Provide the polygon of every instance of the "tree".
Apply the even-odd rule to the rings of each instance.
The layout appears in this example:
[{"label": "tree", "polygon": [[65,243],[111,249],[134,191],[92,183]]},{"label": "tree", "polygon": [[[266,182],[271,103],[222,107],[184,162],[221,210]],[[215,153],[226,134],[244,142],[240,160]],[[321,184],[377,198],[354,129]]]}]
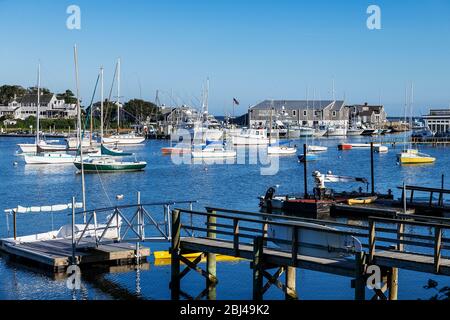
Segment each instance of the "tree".
[{"label": "tree", "polygon": [[[36,87],[29,87],[27,90],[28,93],[31,94],[37,94],[38,88]],[[40,93],[43,94],[51,94],[51,91],[47,88],[40,88]]]},{"label": "tree", "polygon": [[146,121],[149,117],[150,120],[155,119],[160,112],[159,108],[153,103],[139,99],[133,99],[126,102],[123,108],[125,114],[125,118],[131,121]]},{"label": "tree", "polygon": [[14,97],[15,96],[20,97],[26,94],[27,90],[21,86],[17,85],[4,85],[0,87],[0,104],[7,105]]},{"label": "tree", "polygon": [[71,90],[67,89],[64,93],[61,93],[57,94],[57,99],[62,100],[64,100],[66,104],[75,104],[77,103],[77,99],[74,94]]}]

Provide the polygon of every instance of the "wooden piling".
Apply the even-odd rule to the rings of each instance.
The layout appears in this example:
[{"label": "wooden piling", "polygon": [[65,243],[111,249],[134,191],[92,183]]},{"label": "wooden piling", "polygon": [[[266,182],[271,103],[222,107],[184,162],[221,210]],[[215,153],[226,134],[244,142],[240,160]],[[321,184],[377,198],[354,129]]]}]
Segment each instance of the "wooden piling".
[{"label": "wooden piling", "polygon": [[17,220],[16,216],[17,216],[16,210],[13,210],[13,232],[14,240],[17,240]]},{"label": "wooden piling", "polygon": [[303,163],[304,171],[304,197],[307,198],[308,198],[308,184],[307,179],[308,181],[307,172],[307,146],[305,143],[303,146],[303,151],[304,159]]},{"label": "wooden piling", "polygon": [[389,296],[389,300],[397,300],[398,298],[398,268],[391,268],[391,269],[388,276],[388,284]]},{"label": "wooden piling", "polygon": [[371,158],[371,191],[372,195],[375,195],[375,184],[374,161],[374,147],[373,140],[370,144]]},{"label": "wooden piling", "polygon": [[364,252],[360,252],[356,254],[355,259],[355,283],[354,281],[355,287],[355,300],[356,300],[360,301],[365,300],[365,293],[366,283],[364,274],[365,264],[365,254]]},{"label": "wooden piling", "polygon": [[[216,264],[217,266],[216,258],[216,254],[207,252],[206,255],[207,262],[206,263],[206,269],[207,273],[215,277],[215,279],[217,275],[217,271]],[[207,238],[214,239],[217,237],[215,232],[216,228],[215,224],[217,219],[215,216],[215,211],[208,211],[209,214],[207,218],[207,225],[208,230],[207,234]],[[206,287],[208,290],[208,300],[216,300],[216,284],[211,282],[209,278],[206,278]]]},{"label": "wooden piling", "polygon": [[172,228],[171,253],[171,283],[170,287],[171,291],[171,296],[172,300],[179,300],[180,296],[180,260],[179,256],[180,252],[181,228],[181,216],[179,210],[172,210]]},{"label": "wooden piling", "polygon": [[264,242],[262,237],[257,237],[254,239],[253,258],[253,300],[258,301],[262,300],[263,298],[263,246]]},{"label": "wooden piling", "polygon": [[285,275],[286,282],[286,286],[285,299],[288,300],[296,300],[298,299],[296,291],[296,268],[288,266],[286,269],[286,277]]}]

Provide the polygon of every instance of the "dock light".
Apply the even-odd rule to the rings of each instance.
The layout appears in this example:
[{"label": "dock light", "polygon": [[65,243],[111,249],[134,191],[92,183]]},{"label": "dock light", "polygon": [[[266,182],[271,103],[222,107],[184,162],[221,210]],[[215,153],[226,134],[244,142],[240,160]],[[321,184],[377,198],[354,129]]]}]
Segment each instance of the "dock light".
[{"label": "dock light", "polygon": [[122,194],[118,195],[116,195],[116,200],[123,200],[124,199],[124,195]]}]

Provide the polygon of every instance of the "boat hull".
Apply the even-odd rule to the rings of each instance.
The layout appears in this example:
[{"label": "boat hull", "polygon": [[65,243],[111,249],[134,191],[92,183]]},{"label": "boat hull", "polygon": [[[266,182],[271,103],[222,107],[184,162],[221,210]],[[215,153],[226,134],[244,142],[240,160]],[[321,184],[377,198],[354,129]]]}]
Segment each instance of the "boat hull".
[{"label": "boat hull", "polygon": [[103,138],[103,143],[106,144],[128,145],[136,145],[141,144],[145,141],[145,137],[136,137],[132,136],[128,137],[112,136],[107,138]]},{"label": "boat hull", "polygon": [[65,154],[44,154],[42,155],[25,155],[24,159],[27,165],[28,164],[34,164],[38,165],[38,164],[42,165],[49,164],[73,164],[77,157]]},{"label": "boat hull", "polygon": [[[84,163],[83,168],[85,172],[127,172],[140,171],[144,170],[147,165],[147,162],[128,163],[120,162],[115,164],[109,163],[105,164],[93,163]],[[75,160],[74,164],[77,169],[81,171],[81,162]]]},{"label": "boat hull", "polygon": [[192,151],[192,157],[195,158],[209,159],[216,158],[233,158],[237,156],[237,152],[232,150],[228,151]]},{"label": "boat hull", "polygon": [[274,146],[276,147],[269,146],[268,149],[268,154],[271,155],[293,155],[297,153],[297,149],[294,147],[290,147]]}]

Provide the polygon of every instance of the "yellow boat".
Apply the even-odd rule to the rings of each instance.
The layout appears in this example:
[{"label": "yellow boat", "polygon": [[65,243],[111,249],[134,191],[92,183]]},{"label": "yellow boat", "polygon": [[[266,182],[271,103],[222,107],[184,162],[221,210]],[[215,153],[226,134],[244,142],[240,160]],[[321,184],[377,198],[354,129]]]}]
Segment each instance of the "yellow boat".
[{"label": "yellow boat", "polygon": [[422,164],[433,163],[437,160],[435,158],[423,153],[421,153],[416,149],[408,149],[401,152],[398,156],[398,160],[400,164]]},{"label": "yellow boat", "polygon": [[377,199],[377,197],[375,196],[371,197],[365,197],[350,199],[347,200],[347,202],[349,205],[364,204],[369,204],[374,203]]},{"label": "yellow boat", "polygon": [[[170,264],[171,254],[167,251],[156,251],[153,253],[155,260],[155,265],[158,265],[157,266]],[[236,261],[240,261],[245,259],[222,255],[217,254],[219,255],[216,255],[216,261],[220,262],[221,261],[230,261],[228,262]],[[184,257],[192,261],[196,259],[197,257],[201,255],[201,253],[192,253],[190,254],[183,254],[183,258]],[[206,258],[202,258],[202,262],[206,262]]]}]

